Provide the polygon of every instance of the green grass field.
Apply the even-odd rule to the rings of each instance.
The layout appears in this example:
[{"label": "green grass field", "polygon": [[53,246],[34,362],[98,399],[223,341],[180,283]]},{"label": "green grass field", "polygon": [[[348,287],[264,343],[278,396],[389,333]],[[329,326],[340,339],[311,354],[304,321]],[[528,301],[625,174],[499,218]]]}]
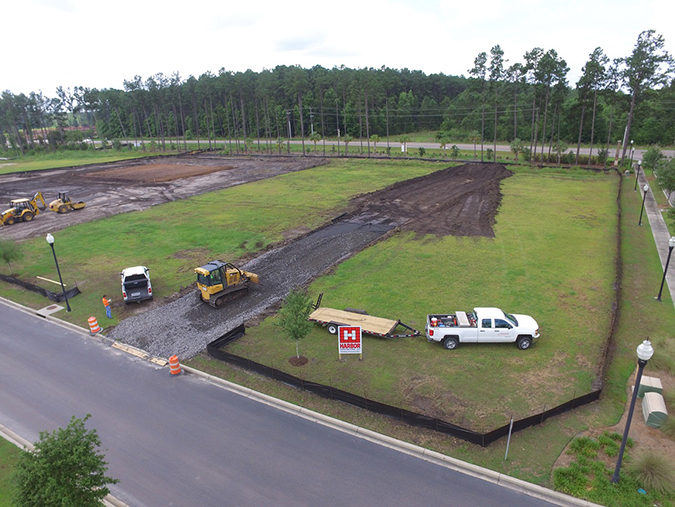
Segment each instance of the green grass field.
[{"label": "green grass field", "polygon": [[161,153],[155,153],[139,151],[113,150],[88,150],[84,151],[59,151],[55,153],[46,153],[46,154],[12,158],[11,160],[0,160],[0,174],[4,174],[16,172],[24,172],[48,169],[59,168],[109,162],[158,155]]},{"label": "green grass field", "polygon": [[390,340],[366,337],[363,362],[352,357],[337,362],[336,339],[318,325],[300,345],[301,351],[311,362],[299,370],[284,360],[294,353],[294,345],[278,334],[272,317],[227,349],[227,350],[305,378],[347,390],[382,402],[434,416],[480,431],[487,431],[507,423],[510,417],[521,418],[541,411],[590,391],[609,326],[616,241],[616,176],[544,174],[525,171],[502,182],[503,201],[493,239],[481,238],[432,237],[415,238],[413,234],[399,234],[362,252],[338,266],[333,275],[319,279],[309,288],[312,295],[324,292],[323,306],[338,308],[353,307],[366,309],[370,314],[395,319],[424,330],[426,314],[469,310],[476,306],[499,306],[510,312],[530,314],[540,323],[542,339],[526,353],[509,344],[463,345],[454,352],[445,351],[438,343],[428,343],[424,337]]},{"label": "green grass field", "polygon": [[0,438],[0,506],[7,506],[11,505],[11,501],[14,490],[12,477],[14,468],[18,460],[20,449],[8,441]]}]

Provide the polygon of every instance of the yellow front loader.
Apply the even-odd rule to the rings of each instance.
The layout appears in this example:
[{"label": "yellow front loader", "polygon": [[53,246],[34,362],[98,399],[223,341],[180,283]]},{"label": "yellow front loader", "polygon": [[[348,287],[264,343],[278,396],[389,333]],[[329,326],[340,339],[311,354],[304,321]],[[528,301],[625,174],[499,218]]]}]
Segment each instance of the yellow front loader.
[{"label": "yellow front loader", "polygon": [[207,302],[213,307],[220,307],[226,302],[248,293],[249,284],[259,282],[259,278],[257,274],[241,270],[232,264],[218,260],[214,260],[200,267],[194,269],[197,275],[197,286],[199,290],[200,300]]},{"label": "yellow front loader", "polygon": [[0,222],[4,225],[11,225],[19,221],[27,222],[32,221],[34,217],[40,213],[39,201],[42,203],[42,210],[46,209],[46,204],[41,192],[39,191],[35,193],[32,199],[25,198],[10,200],[10,208],[4,211],[0,216]]}]

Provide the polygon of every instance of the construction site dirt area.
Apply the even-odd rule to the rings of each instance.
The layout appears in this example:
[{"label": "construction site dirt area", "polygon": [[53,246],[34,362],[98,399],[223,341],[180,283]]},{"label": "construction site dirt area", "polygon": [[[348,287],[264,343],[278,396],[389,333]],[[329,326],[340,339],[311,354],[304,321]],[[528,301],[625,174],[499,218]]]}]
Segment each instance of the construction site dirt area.
[{"label": "construction site dirt area", "polygon": [[[492,228],[501,199],[500,181],[513,174],[500,164],[466,164],[456,167],[445,167],[424,176],[396,183],[378,191],[358,196],[351,200],[343,215],[318,230],[286,235],[288,239],[252,259],[243,268],[260,275],[261,284],[244,298],[216,310],[200,302],[196,290],[189,289],[131,311],[123,307],[115,310],[124,318],[111,334],[113,338],[139,347],[154,355],[165,357],[176,354],[182,359],[197,355],[211,341],[247,320],[257,318],[279,303],[294,285],[306,285],[343,261],[392,233],[395,229],[415,232],[419,235],[494,236]],[[180,156],[145,159],[29,173],[17,173],[0,176],[0,198],[6,201],[41,190],[48,201],[59,191],[67,192],[72,199],[88,203],[84,209],[63,214],[43,212],[32,223],[20,223],[0,228],[0,237],[20,240],[45,234],[75,224],[129,211],[139,211],[154,205],[329,163],[329,159],[314,157],[224,157],[212,154],[192,154]]]},{"label": "construction site dirt area", "polygon": [[403,230],[413,231],[420,235],[430,234],[440,236],[475,236],[494,237],[493,226],[501,199],[500,184],[501,180],[513,174],[501,164],[465,164],[460,166],[443,169],[424,176],[396,183],[382,190],[356,198],[351,203],[357,209],[352,213],[376,222],[385,220],[398,226]]},{"label": "construction site dirt area", "polygon": [[84,209],[63,214],[57,214],[49,211],[41,212],[31,223],[20,222],[10,226],[0,227],[0,238],[19,240],[42,236],[69,226],[125,212],[142,210],[156,205],[259,180],[326,164],[328,159],[311,157],[225,157],[214,154],[203,153],[173,156],[161,156],[107,163],[40,171],[20,172],[0,175],[0,211],[5,210],[11,200],[24,197],[31,198],[36,192],[41,191],[47,203],[56,198],[59,192],[66,192],[74,201],[87,203]]}]

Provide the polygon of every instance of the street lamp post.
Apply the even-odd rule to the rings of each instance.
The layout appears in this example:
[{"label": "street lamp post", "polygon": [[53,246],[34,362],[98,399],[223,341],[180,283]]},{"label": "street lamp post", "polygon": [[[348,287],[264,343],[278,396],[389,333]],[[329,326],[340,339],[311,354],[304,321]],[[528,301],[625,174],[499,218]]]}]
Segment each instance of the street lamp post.
[{"label": "street lamp post", "polygon": [[54,257],[55,263],[61,286],[64,299],[66,303],[67,313],[71,311],[63,282],[54,248],[54,243],[55,239],[51,233],[47,233],[46,240],[50,246]]},{"label": "street lamp post", "polygon": [[664,285],[673,248],[675,248],[675,237],[671,237],[668,242],[668,247],[669,249],[666,263],[665,264],[664,271],[660,288],[658,295],[656,298],[659,301],[661,301],[661,297]]},{"label": "street lamp post", "polygon": [[647,192],[649,188],[649,184],[645,184],[643,188],[644,193],[643,198],[641,210],[640,214],[639,223],[638,225],[641,226],[641,221],[644,209]]},{"label": "street lamp post", "polygon": [[634,388],[623,437],[614,473],[611,479],[611,483],[617,483],[619,480],[619,475],[623,456],[629,432],[632,417],[637,397],[642,374],[645,366],[654,353],[653,347],[648,339],[646,339],[637,347],[638,365],[638,371],[636,377]]},{"label": "street lamp post", "polygon": [[639,177],[640,170],[641,168],[642,160],[639,160],[638,163],[638,167],[636,173],[636,180],[635,182],[634,191],[636,191]]}]

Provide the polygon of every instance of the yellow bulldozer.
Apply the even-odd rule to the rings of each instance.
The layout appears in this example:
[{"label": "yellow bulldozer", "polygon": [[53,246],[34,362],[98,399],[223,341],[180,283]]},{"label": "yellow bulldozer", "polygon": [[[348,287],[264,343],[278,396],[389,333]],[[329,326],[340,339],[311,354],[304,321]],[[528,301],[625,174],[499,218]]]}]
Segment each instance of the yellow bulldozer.
[{"label": "yellow bulldozer", "polygon": [[75,202],[64,192],[59,192],[57,199],[52,201],[49,205],[50,210],[58,213],[63,214],[73,210],[78,210],[83,209],[86,205],[86,203],[81,201]]},{"label": "yellow bulldozer", "polygon": [[46,204],[42,194],[39,190],[31,199],[25,198],[10,200],[10,208],[4,211],[0,216],[0,222],[4,225],[11,225],[17,222],[27,222],[32,221],[34,217],[40,213],[39,203],[42,202],[42,210],[46,209]]},{"label": "yellow bulldozer", "polygon": [[215,260],[193,270],[197,273],[197,286],[199,290],[200,299],[204,302],[208,302],[211,307],[219,307],[228,301],[234,299],[247,293],[250,283],[259,283],[259,276],[254,273],[244,271],[235,266],[232,263]]}]

